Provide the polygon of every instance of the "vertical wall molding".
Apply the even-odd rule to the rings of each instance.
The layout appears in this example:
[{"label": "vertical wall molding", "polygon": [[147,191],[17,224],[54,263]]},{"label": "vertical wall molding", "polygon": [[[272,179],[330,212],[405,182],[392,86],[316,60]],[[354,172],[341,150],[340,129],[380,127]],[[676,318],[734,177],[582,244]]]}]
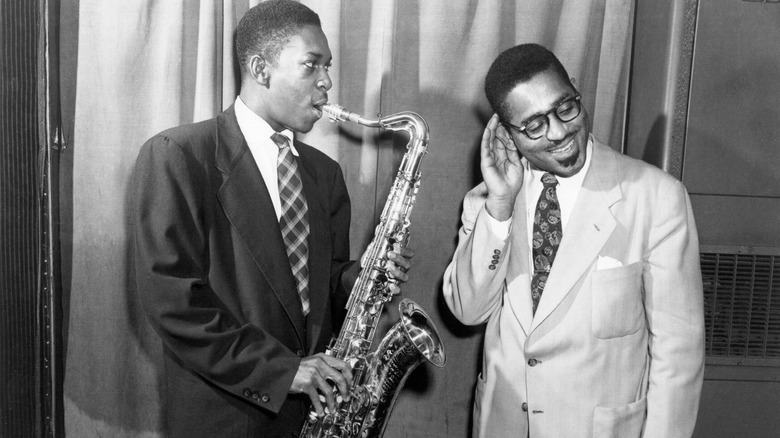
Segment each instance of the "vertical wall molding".
[{"label": "vertical wall molding", "polygon": [[698,3],[698,0],[685,0],[670,2],[637,2],[632,55],[626,130],[624,143],[626,154],[643,160],[664,170],[677,178],[682,180],[684,150],[686,133],[689,94]]}]

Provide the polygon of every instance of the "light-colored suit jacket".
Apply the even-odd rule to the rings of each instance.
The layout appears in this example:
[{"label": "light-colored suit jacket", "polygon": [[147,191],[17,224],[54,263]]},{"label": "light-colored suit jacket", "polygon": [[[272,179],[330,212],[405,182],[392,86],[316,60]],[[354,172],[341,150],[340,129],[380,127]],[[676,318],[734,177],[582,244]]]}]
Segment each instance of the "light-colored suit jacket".
[{"label": "light-colored suit jacket", "polygon": [[[484,182],[465,196],[458,246],[444,279],[444,297],[450,309],[463,324],[473,325],[487,323],[482,371],[476,386],[474,413],[474,437],[615,437],[690,437],[697,414],[703,374],[704,348],[703,300],[697,235],[687,191],[679,181],[651,165],[618,153],[594,140],[593,157],[569,220],[536,313],[532,315],[530,258],[526,218],[525,188],[517,198],[509,237],[503,241],[492,232],[484,206],[487,194]],[[499,263],[490,267],[495,255]]]}]

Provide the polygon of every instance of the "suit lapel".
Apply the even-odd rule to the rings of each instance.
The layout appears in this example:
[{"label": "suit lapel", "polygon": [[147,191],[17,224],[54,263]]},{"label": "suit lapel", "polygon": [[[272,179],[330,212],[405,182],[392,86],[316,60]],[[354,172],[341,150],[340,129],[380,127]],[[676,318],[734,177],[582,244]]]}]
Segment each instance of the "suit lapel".
[{"label": "suit lapel", "polygon": [[594,140],[591,163],[564,232],[562,240],[532,324],[532,331],[540,326],[572,290],[589,268],[615,228],[616,222],[610,210],[611,206],[623,197],[619,182],[617,165],[607,146],[602,145]]},{"label": "suit lapel", "polygon": [[530,256],[527,232],[526,195],[526,187],[524,186],[519,193],[515,203],[512,228],[510,258],[507,270],[507,287],[509,291],[507,298],[513,313],[520,324],[526,336],[530,332],[533,315],[532,310],[532,303],[530,286],[532,273],[529,273]]},{"label": "suit lapel", "polygon": [[224,181],[218,193],[218,197],[223,210],[241,238],[247,246],[254,260],[273,290],[294,326],[302,345],[305,345],[304,319],[294,277],[293,276],[271,199],[263,179],[237,123],[233,106],[218,116],[216,160],[217,167],[224,175]]}]

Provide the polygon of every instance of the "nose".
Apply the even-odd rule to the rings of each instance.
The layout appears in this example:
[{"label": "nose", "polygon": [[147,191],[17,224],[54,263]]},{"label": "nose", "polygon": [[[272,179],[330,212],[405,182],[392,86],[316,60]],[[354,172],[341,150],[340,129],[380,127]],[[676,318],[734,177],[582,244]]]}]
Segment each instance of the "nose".
[{"label": "nose", "polygon": [[567,135],[567,130],[564,122],[561,122],[555,114],[548,114],[548,128],[546,136],[548,140],[553,141],[562,140]]},{"label": "nose", "polygon": [[333,86],[332,81],[327,70],[323,70],[322,76],[318,79],[317,83],[317,87],[323,90],[323,91],[327,91]]}]

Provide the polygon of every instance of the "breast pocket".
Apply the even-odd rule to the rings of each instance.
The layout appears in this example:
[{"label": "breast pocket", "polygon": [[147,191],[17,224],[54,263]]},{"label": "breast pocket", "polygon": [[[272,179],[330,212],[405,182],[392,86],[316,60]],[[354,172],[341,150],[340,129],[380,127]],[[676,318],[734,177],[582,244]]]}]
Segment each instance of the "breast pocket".
[{"label": "breast pocket", "polygon": [[607,339],[630,335],[637,332],[644,324],[645,317],[642,296],[642,263],[638,262],[629,265],[603,270],[596,270],[592,276],[592,327],[594,335],[601,339]]}]

